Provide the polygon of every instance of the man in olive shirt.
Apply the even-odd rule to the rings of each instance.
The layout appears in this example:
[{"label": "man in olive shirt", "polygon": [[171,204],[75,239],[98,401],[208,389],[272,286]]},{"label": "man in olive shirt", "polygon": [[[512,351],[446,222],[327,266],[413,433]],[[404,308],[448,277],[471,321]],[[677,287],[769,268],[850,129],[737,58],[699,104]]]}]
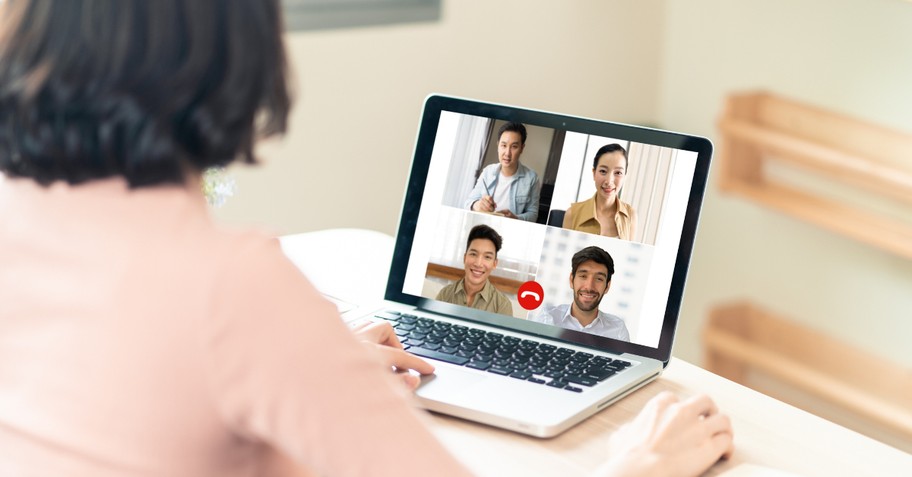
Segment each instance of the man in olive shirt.
[{"label": "man in olive shirt", "polygon": [[512,316],[512,305],[507,296],[495,288],[488,278],[497,265],[497,256],[502,244],[502,237],[492,228],[486,225],[477,225],[469,232],[464,260],[465,277],[443,288],[436,296],[437,300],[491,312]]}]

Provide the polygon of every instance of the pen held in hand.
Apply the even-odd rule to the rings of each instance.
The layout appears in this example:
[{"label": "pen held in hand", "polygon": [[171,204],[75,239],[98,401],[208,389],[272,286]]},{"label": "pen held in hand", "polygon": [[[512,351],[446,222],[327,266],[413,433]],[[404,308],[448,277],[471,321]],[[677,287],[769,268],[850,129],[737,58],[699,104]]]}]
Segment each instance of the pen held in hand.
[{"label": "pen held in hand", "polygon": [[490,196],[491,194],[489,190],[489,188],[486,182],[482,176],[481,180],[485,190],[486,195]]}]

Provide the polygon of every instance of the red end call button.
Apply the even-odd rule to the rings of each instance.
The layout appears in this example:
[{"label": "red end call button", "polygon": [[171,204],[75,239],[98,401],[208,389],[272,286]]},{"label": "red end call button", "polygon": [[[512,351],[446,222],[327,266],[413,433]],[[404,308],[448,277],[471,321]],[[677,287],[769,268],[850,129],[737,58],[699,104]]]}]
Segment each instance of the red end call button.
[{"label": "red end call button", "polygon": [[542,285],[534,281],[527,281],[518,288],[517,296],[519,304],[526,310],[533,310],[539,307],[542,303],[544,296]]}]

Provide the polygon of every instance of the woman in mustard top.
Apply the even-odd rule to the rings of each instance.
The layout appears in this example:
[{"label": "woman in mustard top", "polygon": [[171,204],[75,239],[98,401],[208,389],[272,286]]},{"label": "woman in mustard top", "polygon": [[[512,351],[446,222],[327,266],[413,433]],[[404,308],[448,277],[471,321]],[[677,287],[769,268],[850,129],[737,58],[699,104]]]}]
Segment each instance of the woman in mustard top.
[{"label": "woman in mustard top", "polygon": [[593,162],[593,176],[597,191],[591,199],[571,204],[564,216],[563,228],[627,240],[634,240],[637,219],[635,209],[629,204],[620,200],[618,194],[622,188],[625,180],[628,161],[626,150],[618,144],[610,144],[599,148]]}]

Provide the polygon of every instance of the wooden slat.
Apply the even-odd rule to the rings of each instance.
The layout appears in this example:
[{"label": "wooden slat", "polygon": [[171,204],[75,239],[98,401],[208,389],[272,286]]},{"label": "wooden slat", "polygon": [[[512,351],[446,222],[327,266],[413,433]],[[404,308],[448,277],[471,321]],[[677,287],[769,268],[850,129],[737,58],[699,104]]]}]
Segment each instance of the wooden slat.
[{"label": "wooden slat", "polygon": [[845,200],[816,195],[782,185],[782,181],[768,179],[764,165],[774,161],[801,167],[817,176],[838,181],[837,187],[865,187],[873,200],[894,200],[904,204],[912,204],[912,134],[903,133],[764,93],[749,93],[729,96],[719,126],[721,134],[719,151],[720,169],[719,187],[726,192],[740,195],[801,219],[908,259],[912,259],[912,221],[857,207]]},{"label": "wooden slat", "polygon": [[899,167],[906,166],[912,155],[912,131],[900,131],[849,116],[768,93],[743,94],[754,102],[754,117],[757,124],[764,128],[777,130],[795,137],[843,151],[853,155],[872,159],[877,162],[889,164]]},{"label": "wooden slat", "polygon": [[797,190],[788,186],[769,184],[759,185],[736,182],[729,182],[725,187],[728,192],[740,195],[762,204],[824,228],[908,259],[912,259],[912,225],[858,209],[852,206],[820,198]]},{"label": "wooden slat", "polygon": [[[755,147],[762,153],[775,155],[778,160],[795,164],[838,180],[844,181],[854,186],[863,186],[876,193],[886,195],[912,203],[912,174],[892,166],[874,162],[868,159],[774,130],[769,129],[744,121],[729,119],[723,119],[718,126],[728,139],[736,142],[743,141]],[[912,151],[908,152],[912,160]]]},{"label": "wooden slat", "polygon": [[[757,183],[762,181],[763,175],[763,163],[758,150],[750,144],[742,141],[733,141],[723,137],[719,145],[719,156],[729,158],[737,158],[737,160],[726,160],[720,162],[721,173],[726,182],[731,179],[740,182]],[[725,111],[725,118],[743,121],[754,121],[756,117],[756,107],[757,99],[750,96],[737,96],[728,98]]]},{"label": "wooden slat", "polygon": [[[815,331],[788,321],[747,303],[738,303],[714,308],[703,335],[707,354],[715,357],[707,361],[707,369],[748,385],[752,385],[744,369],[756,370],[803,391],[837,405],[884,428],[896,431],[912,440],[912,371]],[[725,368],[714,368],[713,360],[742,366],[739,376],[727,376]]]}]

